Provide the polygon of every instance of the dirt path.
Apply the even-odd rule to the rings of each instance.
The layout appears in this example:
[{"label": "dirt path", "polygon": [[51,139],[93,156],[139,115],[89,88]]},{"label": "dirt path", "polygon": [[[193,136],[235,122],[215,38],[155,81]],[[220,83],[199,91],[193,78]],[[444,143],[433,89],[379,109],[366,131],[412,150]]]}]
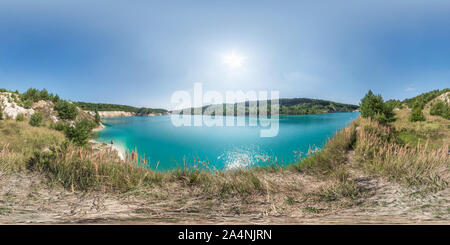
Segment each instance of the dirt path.
[{"label": "dirt path", "polygon": [[[0,176],[0,224],[41,223],[63,223],[156,224],[318,224],[414,223],[439,223],[450,224],[450,194],[449,189],[436,193],[424,195],[414,190],[386,181],[381,178],[368,177],[356,168],[351,168],[351,173],[358,186],[366,189],[367,195],[355,205],[336,205],[332,203],[317,203],[310,200],[305,194],[320,188],[323,183],[301,173],[283,173],[283,185],[275,185],[277,189],[273,192],[244,198],[212,199],[205,196],[195,189],[185,190],[179,186],[167,186],[168,189],[124,194],[114,194],[73,192],[57,187],[50,187],[45,184],[45,179],[41,176],[29,173]],[[264,178],[265,184],[281,182],[279,174],[269,172]],[[349,152],[347,161],[352,162],[353,153]]]}]

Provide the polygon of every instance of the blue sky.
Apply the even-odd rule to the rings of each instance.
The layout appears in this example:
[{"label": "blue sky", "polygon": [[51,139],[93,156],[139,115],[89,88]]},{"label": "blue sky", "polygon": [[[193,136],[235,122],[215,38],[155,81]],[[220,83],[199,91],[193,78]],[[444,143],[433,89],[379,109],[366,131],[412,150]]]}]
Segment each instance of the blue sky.
[{"label": "blue sky", "polygon": [[[280,98],[302,97],[317,98],[357,104],[369,88],[386,98],[404,99],[425,91],[450,87],[450,1],[298,1],[213,1],[82,1],[44,1],[1,0],[0,5],[0,87],[24,91],[29,87],[46,88],[64,98],[78,101],[116,103],[138,106],[170,108],[170,97],[175,90],[191,90],[194,82],[202,82],[205,89],[224,90],[262,90],[275,89],[280,91]],[[241,68],[233,69],[224,63],[223,57],[233,52],[244,58]]]}]

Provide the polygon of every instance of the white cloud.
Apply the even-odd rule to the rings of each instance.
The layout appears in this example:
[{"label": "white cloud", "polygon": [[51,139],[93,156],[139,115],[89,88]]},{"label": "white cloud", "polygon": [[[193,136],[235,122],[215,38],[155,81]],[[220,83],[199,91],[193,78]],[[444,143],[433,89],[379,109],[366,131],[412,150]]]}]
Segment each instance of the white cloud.
[{"label": "white cloud", "polygon": [[408,87],[404,90],[407,92],[411,92],[416,90],[416,89],[412,87]]}]

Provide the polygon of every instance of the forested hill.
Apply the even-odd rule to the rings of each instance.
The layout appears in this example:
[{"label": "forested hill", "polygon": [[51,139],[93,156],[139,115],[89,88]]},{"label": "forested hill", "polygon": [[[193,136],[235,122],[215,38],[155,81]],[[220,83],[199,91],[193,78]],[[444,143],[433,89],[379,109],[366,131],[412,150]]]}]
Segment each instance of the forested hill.
[{"label": "forested hill", "polygon": [[350,112],[355,110],[360,107],[356,105],[339,103],[325,100],[314,99],[304,98],[294,98],[292,99],[280,99],[280,114],[314,114],[319,113],[342,112]]},{"label": "forested hill", "polygon": [[[168,114],[168,111],[164,109],[144,108],[139,108],[125,105],[98,103],[76,102],[72,102],[68,100],[61,99],[57,94],[50,93],[45,89],[40,90],[33,88],[29,88],[26,92],[22,93],[16,90],[12,91],[4,88],[0,88],[0,95],[2,95],[8,104],[12,111],[22,110],[26,110],[30,109],[38,103],[42,102],[40,106],[47,105],[48,109],[44,116],[48,119],[52,116],[57,116],[55,115],[50,115],[48,110],[52,107],[57,113],[60,119],[67,120],[67,119],[74,120],[81,117],[87,118],[86,113],[77,113],[77,107],[82,110],[94,112],[95,111],[103,112],[107,111],[117,111],[124,112],[138,116],[161,115]],[[3,111],[7,105],[2,105],[3,101],[0,99],[0,116],[3,112]],[[17,112],[11,117],[15,118]],[[96,114],[90,113],[91,117]]]},{"label": "forested hill", "polygon": [[412,98],[406,99],[402,102],[408,105],[408,107],[412,108],[414,105],[414,103],[416,103],[422,107],[433,99],[442,94],[448,92],[450,92],[450,88],[444,88],[446,89],[439,90],[435,90],[420,94]]},{"label": "forested hill", "polygon": [[156,114],[158,113],[165,114],[167,113],[167,110],[163,109],[145,108],[139,108],[131,106],[114,104],[95,103],[79,102],[75,102],[76,105],[80,108],[84,110],[93,111],[97,110],[98,111],[122,111],[136,113],[137,115]]},{"label": "forested hill", "polygon": [[[331,101],[315,99],[303,98],[284,98],[279,100],[280,108],[279,114],[291,115],[314,114],[326,113],[337,112],[351,112],[356,110],[360,107],[356,105],[339,103]],[[240,103],[234,103],[234,110],[236,115],[238,110],[238,105],[244,104],[245,114],[249,114],[249,104],[251,104],[248,101]],[[195,114],[198,112],[193,108],[191,108],[191,114]],[[202,112],[204,112],[210,105],[202,107]],[[225,109],[227,104],[223,104],[224,115],[226,114]],[[270,111],[270,101],[267,109]],[[212,105],[214,107],[221,105]]]}]

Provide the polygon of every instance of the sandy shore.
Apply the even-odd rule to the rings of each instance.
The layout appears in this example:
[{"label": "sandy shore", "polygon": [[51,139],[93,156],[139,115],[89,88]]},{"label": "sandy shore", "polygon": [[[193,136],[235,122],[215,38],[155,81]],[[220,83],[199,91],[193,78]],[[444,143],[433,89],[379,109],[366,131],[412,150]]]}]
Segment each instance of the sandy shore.
[{"label": "sandy shore", "polygon": [[[110,143],[97,141],[96,139],[91,139],[89,142],[98,146],[100,149],[106,147],[110,148],[116,151],[118,155],[121,160],[125,160],[128,151],[126,147],[126,146],[119,144],[116,143],[112,144]],[[107,127],[105,126],[101,123],[102,124],[98,127],[92,130],[94,132],[99,132]],[[106,146],[103,145],[106,144]]]}]

